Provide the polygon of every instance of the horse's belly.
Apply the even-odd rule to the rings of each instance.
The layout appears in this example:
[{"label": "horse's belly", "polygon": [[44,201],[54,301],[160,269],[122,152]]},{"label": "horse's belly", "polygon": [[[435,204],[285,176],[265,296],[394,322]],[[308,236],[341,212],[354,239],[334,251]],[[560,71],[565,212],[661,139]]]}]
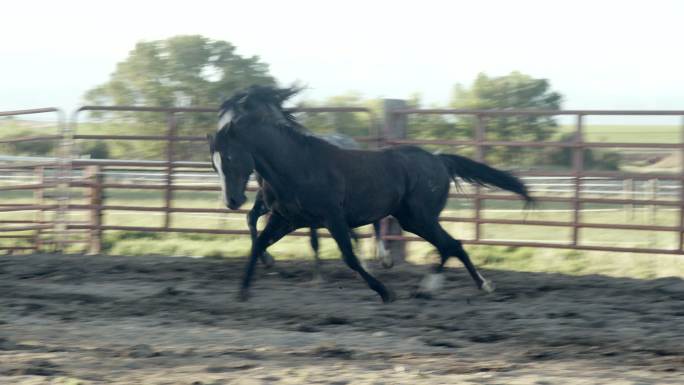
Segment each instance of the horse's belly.
[{"label": "horse's belly", "polygon": [[360,226],[372,223],[394,213],[401,202],[402,196],[401,192],[388,189],[380,189],[376,191],[368,191],[363,194],[351,194],[345,203],[345,211],[349,225],[353,227]]},{"label": "horse's belly", "polygon": [[303,206],[295,201],[291,202],[287,202],[275,201],[272,207],[273,211],[278,213],[294,225],[298,227],[303,227],[307,226],[316,227],[320,227],[321,223],[320,218],[305,210]]}]

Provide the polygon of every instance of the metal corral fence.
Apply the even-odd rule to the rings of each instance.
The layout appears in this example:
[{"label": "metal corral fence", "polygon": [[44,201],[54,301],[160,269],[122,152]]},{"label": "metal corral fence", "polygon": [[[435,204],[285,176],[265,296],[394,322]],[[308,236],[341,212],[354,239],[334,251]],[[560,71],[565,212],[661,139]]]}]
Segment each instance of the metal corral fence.
[{"label": "metal corral fence", "polygon": [[[49,141],[57,143],[59,157],[47,159],[33,158],[28,157],[14,162],[0,162],[0,172],[4,175],[14,175],[33,176],[28,180],[11,178],[0,185],[0,192],[17,192],[23,197],[17,202],[0,201],[0,213],[11,215],[0,220],[0,239],[21,241],[14,244],[0,245],[0,250],[6,250],[10,253],[19,250],[36,251],[46,248],[63,249],[65,245],[60,242],[66,239],[66,222],[68,179],[68,164],[69,154],[63,136],[66,129],[64,113],[57,108],[45,108],[10,111],[0,111],[0,117],[8,118],[50,114],[54,116],[53,132],[42,132],[38,135],[8,139],[0,139],[0,144],[4,144]],[[47,131],[51,127],[45,127]]]},{"label": "metal corral fence", "polygon": [[[518,200],[514,195],[498,192],[486,192],[480,188],[452,189],[448,208],[456,202],[473,202],[468,210],[447,209],[441,219],[446,225],[459,223],[473,226],[472,234],[463,243],[491,245],[543,247],[609,251],[680,254],[683,250],[684,216],[684,165],[680,165],[678,173],[637,173],[586,170],[584,163],[584,150],[590,148],[657,149],[677,152],[684,161],[684,140],[674,143],[643,143],[587,142],[583,136],[584,121],[587,116],[665,116],[684,117],[684,111],[625,111],[579,110],[565,111],[499,110],[407,109],[401,100],[386,100],[384,117],[380,119],[364,108],[301,108],[292,110],[299,113],[368,113],[370,125],[368,135],[354,138],[370,148],[405,144],[473,147],[476,160],[484,160],[489,147],[566,148],[572,153],[571,168],[559,171],[520,170],[516,173],[526,179],[542,208],[531,211],[544,213],[563,212],[569,214],[564,218],[529,219],[526,214],[519,218],[503,218],[495,212],[521,212],[518,207],[491,209],[490,203]],[[178,150],[182,143],[205,142],[205,135],[179,135],[178,116],[185,114],[216,114],[214,108],[181,108],[86,106],[77,110],[67,125],[62,112],[55,108],[0,112],[0,116],[19,116],[42,113],[57,113],[57,134],[0,140],[0,143],[43,140],[59,141],[59,157],[53,158],[6,161],[0,160],[3,178],[0,184],[0,191],[24,191],[33,195],[30,203],[0,203],[0,211],[28,214],[0,222],[0,236],[25,241],[2,248],[11,250],[61,250],[81,244],[84,251],[101,252],[103,243],[103,233],[107,231],[166,232],[248,235],[243,216],[248,210],[231,211],[221,207],[184,206],[180,195],[215,192],[219,189],[209,163],[179,159]],[[487,121],[504,116],[571,116],[576,120],[573,141],[504,141],[487,139]],[[160,113],[164,116],[167,132],[163,135],[105,135],[80,133],[78,121],[82,112]],[[76,157],[74,143],[79,141],[153,141],[163,143],[165,156],[160,160],[83,159]],[[477,122],[473,138],[461,140],[417,139],[409,137],[408,118],[426,114],[469,116]],[[672,235],[674,241],[666,245],[651,242],[648,246],[611,245],[584,237],[584,230],[625,232],[624,237],[629,240],[633,231]],[[486,226],[531,226],[543,234],[569,231],[569,236],[564,240],[532,239],[491,239],[485,232]],[[650,221],[634,221],[627,217],[606,222],[582,217],[586,213],[636,207],[650,212]],[[133,191],[159,191],[163,196],[160,205],[139,205],[109,200],[110,192]],[[393,254],[402,256],[406,242],[420,240],[403,234],[391,218],[383,222],[383,236]],[[242,220],[239,226],[204,226],[203,221],[175,223],[174,216],[180,214],[214,215]],[[159,216],[160,222],[154,226],[105,222],[102,216],[113,212]],[[32,183],[21,183],[22,178],[11,177],[18,170],[35,176]],[[148,178],[134,179],[118,178],[115,176],[137,174]],[[664,212],[669,213],[667,225],[658,220]],[[202,179],[203,183],[193,182],[191,176]],[[620,197],[601,196],[612,192]],[[249,189],[254,192],[256,185],[251,183]],[[306,231],[294,235],[309,235]]]},{"label": "metal corral fence", "polygon": [[[475,211],[473,217],[441,217],[442,221],[464,222],[475,223],[475,237],[465,243],[490,245],[544,247],[602,251],[681,254],[683,245],[684,215],[684,165],[684,111],[610,110],[569,110],[561,111],[513,110],[411,109],[398,106],[389,112],[388,127],[401,127],[396,132],[405,133],[400,139],[387,134],[386,144],[395,145],[403,144],[430,145],[475,146],[475,160],[484,160],[486,148],[495,146],[516,147],[546,147],[569,148],[572,153],[571,168],[567,171],[520,171],[517,175],[532,177],[565,177],[572,182],[573,191],[571,196],[536,195],[537,201],[570,204],[573,217],[569,220],[521,220],[482,218],[482,203],[487,200],[508,200],[517,198],[511,195],[485,194],[479,190],[471,194],[456,194],[457,197],[474,199]],[[584,139],[585,118],[590,116],[672,116],[680,118],[680,140],[676,143],[589,142]],[[619,171],[594,171],[584,169],[584,151],[593,148],[643,149],[662,149],[676,151],[680,156],[679,173],[631,173]],[[499,141],[486,139],[487,119],[512,116],[570,116],[575,118],[575,128],[572,142]],[[477,121],[474,138],[467,140],[420,140],[405,138],[407,116],[426,114],[470,116]],[[674,181],[680,186],[678,195],[672,199],[661,199],[655,194],[647,198],[639,197],[612,198],[594,197],[582,192],[582,186],[589,178],[613,178],[629,181],[651,181],[656,185],[661,180]],[[629,221],[604,223],[583,221],[581,217],[583,206],[592,204],[625,205],[642,205],[655,209],[660,206],[676,210],[678,214],[675,224],[661,225],[655,220],[647,224],[625,223]],[[632,236],[629,230],[672,233],[676,240],[671,247],[641,247],[607,246],[583,241],[581,234],[582,229],[595,229],[603,231],[622,231],[626,240]],[[539,226],[546,229],[541,231],[557,231],[553,229],[571,229],[571,238],[567,241],[555,242],[482,239],[481,229],[484,224],[518,225]],[[420,240],[416,237],[388,236],[388,239],[403,241]],[[644,132],[644,139],[648,138],[648,132]]]}]

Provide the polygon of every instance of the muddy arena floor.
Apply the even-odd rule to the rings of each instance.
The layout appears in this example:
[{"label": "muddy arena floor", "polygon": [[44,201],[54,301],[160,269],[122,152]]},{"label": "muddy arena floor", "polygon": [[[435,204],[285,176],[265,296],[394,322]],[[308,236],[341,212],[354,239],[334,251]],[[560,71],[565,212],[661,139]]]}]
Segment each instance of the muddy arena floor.
[{"label": "muddy arena floor", "polygon": [[412,298],[411,293],[429,266],[405,265],[390,270],[374,269],[378,277],[397,292],[397,302],[386,305],[340,262],[328,261],[324,268],[326,283],[312,285],[310,261],[280,261],[270,270],[258,268],[250,302],[235,302],[237,285],[245,261],[158,257],[112,257],[69,255],[0,256],[0,384],[331,384],[684,384],[684,281],[678,278],[648,280],[483,270],[483,274],[498,285],[494,294],[479,293],[463,269],[449,269],[445,288],[432,299]]}]

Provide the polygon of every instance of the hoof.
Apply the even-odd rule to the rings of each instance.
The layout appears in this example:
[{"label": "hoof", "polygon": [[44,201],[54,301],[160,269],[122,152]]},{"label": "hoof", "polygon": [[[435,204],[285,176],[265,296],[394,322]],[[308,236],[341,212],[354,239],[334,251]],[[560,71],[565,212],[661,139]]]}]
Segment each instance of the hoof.
[{"label": "hoof", "polygon": [[396,296],[394,292],[390,289],[386,289],[386,292],[384,296],[381,296],[383,303],[390,303],[395,301],[396,300]]},{"label": "hoof", "polygon": [[313,287],[318,287],[322,286],[325,282],[325,279],[320,275],[316,275],[309,281],[309,285]]},{"label": "hoof", "polygon": [[428,300],[433,298],[433,294],[429,292],[423,291],[419,289],[416,289],[411,295],[412,298],[423,299],[428,299]]},{"label": "hoof", "polygon": [[265,268],[270,268],[274,266],[275,262],[274,258],[269,253],[265,252],[264,253],[261,257],[261,260]]},{"label": "hoof", "polygon": [[421,280],[420,287],[420,291],[428,292],[432,293],[441,290],[444,285],[445,278],[443,274],[439,273],[433,273],[427,275]]},{"label": "hoof", "polygon": [[250,297],[250,295],[249,290],[245,289],[241,289],[237,297],[237,300],[240,302],[246,302]]},{"label": "hoof", "polygon": [[389,269],[393,267],[394,265],[394,261],[391,259],[387,260],[383,258],[382,260],[381,258],[381,266],[384,268]]},{"label": "hoof", "polygon": [[485,279],[482,284],[481,289],[484,291],[488,293],[491,293],[495,291],[496,287],[493,281]]}]

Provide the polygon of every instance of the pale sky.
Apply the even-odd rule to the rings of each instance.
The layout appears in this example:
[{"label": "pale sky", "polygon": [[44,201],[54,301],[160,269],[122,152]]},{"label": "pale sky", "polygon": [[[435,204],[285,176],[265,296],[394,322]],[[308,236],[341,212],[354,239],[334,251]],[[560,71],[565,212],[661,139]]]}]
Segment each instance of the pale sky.
[{"label": "pale sky", "polygon": [[503,75],[515,70],[551,81],[553,88],[565,95],[564,108],[621,109],[684,109],[684,1],[525,1],[449,1],[445,0],[397,1],[304,1],[202,0],[186,1],[21,1],[4,1],[0,18],[0,110],[55,106],[70,111],[81,103],[81,97],[87,89],[107,81],[117,62],[122,61],[138,41],[164,39],[179,34],[197,34],[233,43],[241,55],[257,55],[270,65],[271,73],[284,85],[297,80],[309,87],[304,98],[319,99],[356,90],[366,97],[405,98],[417,91],[430,103],[447,104],[454,83],[469,84],[481,70],[490,75]]}]

